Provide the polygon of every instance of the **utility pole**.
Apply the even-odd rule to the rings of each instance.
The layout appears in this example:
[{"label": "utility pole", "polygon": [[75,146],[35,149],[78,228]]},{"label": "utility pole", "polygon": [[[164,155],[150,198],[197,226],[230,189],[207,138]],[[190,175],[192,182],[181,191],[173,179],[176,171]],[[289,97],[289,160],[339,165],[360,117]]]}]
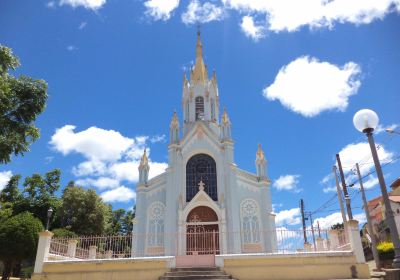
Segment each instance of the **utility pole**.
[{"label": "utility pole", "polygon": [[304,244],[307,244],[308,243],[307,240],[306,228],[305,217],[304,206],[304,202],[302,198],[300,201],[300,206],[302,218],[303,231],[304,239]]},{"label": "utility pole", "polygon": [[347,220],[345,212],[342,198],[342,194],[340,188],[339,181],[336,170],[337,170],[336,166],[334,164],[333,169],[333,174],[335,178],[337,191],[338,198],[340,206],[343,221],[343,225],[346,221],[347,223]]},{"label": "utility pole", "polygon": [[342,183],[343,190],[345,197],[347,212],[349,219],[349,220],[353,220],[353,217],[350,202],[350,198],[348,194],[343,171],[339,154],[336,154],[336,157],[338,165]]},{"label": "utility pole", "polygon": [[317,221],[318,234],[319,238],[321,238],[321,234],[319,221]]},{"label": "utility pole", "polygon": [[316,243],[314,229],[313,223],[312,214],[311,212],[308,212],[308,214],[310,218],[311,228],[313,240],[314,249],[315,251],[317,250],[316,247]]},{"label": "utility pole", "polygon": [[356,163],[356,170],[358,177],[361,192],[364,206],[365,213],[367,220],[368,230],[370,234],[372,246],[372,251],[373,255],[376,265],[377,270],[381,271],[381,266],[377,249],[377,244],[376,240],[375,235],[373,232],[373,230],[370,215],[367,202],[365,193],[361,176],[358,163]]}]

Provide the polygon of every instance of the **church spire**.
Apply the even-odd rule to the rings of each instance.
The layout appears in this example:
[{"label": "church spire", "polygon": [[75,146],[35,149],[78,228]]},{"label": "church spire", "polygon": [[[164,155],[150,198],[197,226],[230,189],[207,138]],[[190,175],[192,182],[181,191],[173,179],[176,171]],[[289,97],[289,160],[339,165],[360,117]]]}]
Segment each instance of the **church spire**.
[{"label": "church spire", "polygon": [[196,60],[194,68],[191,77],[194,81],[195,82],[200,81],[204,83],[207,79],[208,76],[206,67],[203,60],[202,44],[201,41],[200,31],[198,31],[197,34],[196,54]]}]

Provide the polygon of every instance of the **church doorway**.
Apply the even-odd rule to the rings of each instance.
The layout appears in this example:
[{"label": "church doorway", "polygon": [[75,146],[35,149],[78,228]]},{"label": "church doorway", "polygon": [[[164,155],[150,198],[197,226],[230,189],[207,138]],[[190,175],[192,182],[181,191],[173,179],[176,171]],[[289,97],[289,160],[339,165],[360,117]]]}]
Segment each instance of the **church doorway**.
[{"label": "church doorway", "polygon": [[214,210],[205,206],[198,206],[190,211],[187,217],[186,222],[185,246],[186,248],[184,255],[177,256],[177,267],[193,266],[215,266],[215,255],[220,253],[220,239],[218,217]]},{"label": "church doorway", "polygon": [[204,206],[200,206],[193,209],[189,214],[187,218],[186,243],[186,251],[187,255],[212,255],[219,254],[219,231],[218,218],[215,212],[211,208]]}]

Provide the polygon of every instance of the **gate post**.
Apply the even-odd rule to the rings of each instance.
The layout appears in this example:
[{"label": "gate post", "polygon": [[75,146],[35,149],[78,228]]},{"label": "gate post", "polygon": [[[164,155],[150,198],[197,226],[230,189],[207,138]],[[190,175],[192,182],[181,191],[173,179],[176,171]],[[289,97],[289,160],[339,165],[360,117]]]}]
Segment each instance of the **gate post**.
[{"label": "gate post", "polygon": [[43,265],[45,261],[47,261],[49,253],[51,240],[53,233],[47,230],[46,231],[40,232],[39,235],[39,239],[36,257],[34,269],[34,273],[42,273],[43,269]]}]

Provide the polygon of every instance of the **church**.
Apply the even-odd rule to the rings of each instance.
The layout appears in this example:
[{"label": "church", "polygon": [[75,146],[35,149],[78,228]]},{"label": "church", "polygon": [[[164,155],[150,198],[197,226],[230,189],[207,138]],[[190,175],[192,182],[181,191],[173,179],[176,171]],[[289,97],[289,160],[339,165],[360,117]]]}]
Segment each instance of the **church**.
[{"label": "church", "polygon": [[134,257],[153,256],[208,255],[276,252],[277,242],[275,227],[275,216],[272,211],[270,188],[270,181],[267,174],[267,162],[260,144],[255,155],[256,174],[240,169],[234,162],[234,143],[231,132],[231,123],[226,109],[220,118],[220,104],[217,80],[215,72],[209,77],[206,65],[203,60],[203,49],[199,31],[197,37],[195,66],[190,70],[189,80],[184,74],[183,81],[182,106],[183,120],[179,120],[175,111],[170,122],[170,142],[168,146],[168,167],[165,172],[149,180],[149,167],[147,155],[145,150],[139,166],[139,181],[136,187],[136,214],[134,222],[132,252]]}]

